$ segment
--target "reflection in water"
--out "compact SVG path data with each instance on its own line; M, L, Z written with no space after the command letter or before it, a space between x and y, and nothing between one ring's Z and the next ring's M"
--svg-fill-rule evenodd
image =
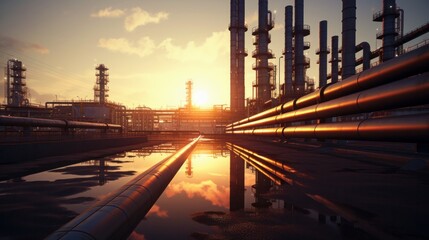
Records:
M197 183L184 182L184 181L177 183L173 183L169 185L165 191L166 197L170 198L176 195L176 194L185 193L188 198L191 199L195 197L200 197L209 201L212 205L227 208L229 205L229 201L228 197L229 193L229 188L223 186L219 186L211 180L207 180Z
M244 205L244 210L228 214L216 212L201 212L193 215L194 220L207 225L221 227L224 236L219 238L231 238L238 239L249 238L250 233L252 239L266 238L271 239L282 239L286 236L291 239L312 239L316 238L321 239L340 239L346 236L353 236L353 239L373 239L369 235L340 216L333 215L334 213L312 195L307 194L299 189L302 184L295 181L293 175L308 177L282 162L263 156L243 147L229 143L225 143L231 152L231 179L235 178L232 169L237 158L246 162L246 167L254 176L254 185L247 180L249 176L246 171L246 188L250 183L253 194L254 202L250 205L255 208L250 212L246 204L235 202L242 196L233 193L231 183L231 211L237 210ZM203 235L202 239L210 239L210 235ZM238 169L234 174L241 174ZM245 197L245 201L250 200Z
M115 190L127 182L142 169L146 169L162 159L157 153L144 161L137 157L129 158L133 153L128 154L123 153L96 160L92 160L26 176L18 179L11 179L0 183L0 239L42 239L72 219L91 205L97 200ZM155 213L160 216L167 216L167 212L159 209Z
M340 217L328 215L317 206L312 198L297 190L296 183L290 173L299 174L296 170L284 164L260 155L237 145L207 140L203 140L197 147L146 216L135 229L130 238L135 239L282 239L286 237L293 239L312 239L316 236L327 239L336 239L341 238L339 223L344 224L344 220ZM73 165L0 183L0 220L1 226L0 239L40 239L46 236L64 224L98 200L121 187L135 175L144 171L169 155L181 144L164 144L151 148L147 148L130 151L120 156L114 156Z
M155 215L161 218L165 218L168 217L168 212L164 210L161 210L160 206L155 204L154 204L147 214L146 215L147 217L151 215Z
M192 170L192 155L190 155L186 161L186 175L191 178L192 178L193 173Z
M251 204L256 208L267 208L271 206L272 204L269 199L268 199L263 195L269 192L272 186L272 183L269 178L265 176L265 175L258 171L256 171L256 181L255 185L252 186L253 191L254 189L255 202Z
M244 169L244 161L234 154L230 154L230 211L235 211L239 210L244 209L245 187L244 182L245 184Z

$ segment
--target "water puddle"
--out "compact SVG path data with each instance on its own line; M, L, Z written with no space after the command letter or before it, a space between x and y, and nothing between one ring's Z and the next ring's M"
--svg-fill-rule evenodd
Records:
M283 239L287 237L293 239L338 239L348 233L354 236L368 237L318 201L294 188L294 174L299 174L295 169L236 145L203 139L198 145L149 212L131 234L130 239ZM139 149L108 157L88 161L18 178L0 182L0 220L2 227L0 238L23 239L42 239L63 225L111 192L116 190L136 176L177 150L182 145L170 143Z

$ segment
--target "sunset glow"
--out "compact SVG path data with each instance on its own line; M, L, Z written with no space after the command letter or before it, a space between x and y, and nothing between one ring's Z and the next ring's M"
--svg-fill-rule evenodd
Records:
M208 102L209 104L209 97L208 92L201 90L197 90L194 94L193 98L194 104L195 105L198 107L209 107Z
M95 72L94 65L105 64L109 69L109 101L120 103L128 107L147 106L154 108L176 107L183 106L186 100L185 82L191 78L195 87L204 86L205 90L196 91L193 97L195 106L209 107L215 104L229 105L229 93L230 83L229 62L230 34L228 30L230 7L230 1L169 1L165 0L153 1L140 0L118 1L82 1L27 0L17 1L0 1L0 66L0 75L3 76L3 68L9 58L16 58L22 61L27 68L27 85L30 95L30 102L43 105L46 101L61 100L93 99L93 88L95 81ZM311 49L307 52L312 62L307 76L318 76L318 67L315 51L318 46L318 31L319 21L324 19L328 21L328 36L341 35L341 0L325 0L318 4L307 4L304 22L311 27L311 32L306 41L311 42ZM380 46L381 42L376 40L375 35L382 26L372 21L372 13L381 8L381 1L366 1L357 1L357 38L357 42L369 41L371 47ZM294 2L293 1L269 1L269 7L275 15L275 26L271 33L270 47L277 58L271 61L277 65L284 48L284 7ZM405 33L427 22L426 8L421 5L428 5L427 0L406 1L397 0L397 4L407 12L405 22ZM254 50L251 29L258 25L257 12L257 1L246 1L246 21L250 29L246 33L245 47L250 54ZM252 97L252 84L255 80L255 72L251 68L255 60L250 55L246 57L245 84L245 98ZM1 84L0 97L4 98L3 84ZM285 75L281 66L280 77ZM280 64L284 64L284 59L280 59ZM411 46L422 39L417 39Z

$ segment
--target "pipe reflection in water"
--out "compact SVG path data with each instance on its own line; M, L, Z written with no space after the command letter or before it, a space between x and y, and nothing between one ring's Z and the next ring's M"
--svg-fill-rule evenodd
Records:
M244 162L238 155L234 154L230 154L230 211L235 211L239 210L244 209L244 194L245 189L244 166Z

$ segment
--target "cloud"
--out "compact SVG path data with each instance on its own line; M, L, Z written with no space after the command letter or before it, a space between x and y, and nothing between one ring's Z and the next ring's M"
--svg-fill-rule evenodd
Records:
M21 51L33 51L42 54L47 54L49 53L49 49L39 44L35 43L25 42L11 37L1 36L0 37L0 48L3 49L15 49Z
M161 209L158 204L157 206L156 204L152 206L152 207L149 211L146 216L147 217L151 215L155 215L161 218L165 218L168 217L168 212L164 210L161 210Z
M155 14L152 14L138 7L131 9L131 15L127 16L125 19L125 29L130 32L134 31L137 27L147 25L145 24L154 23L158 23L162 20L164 20L168 19L169 14L165 12L159 12Z
M173 39L169 38L162 41L161 43L157 44L149 37L142 37L136 42L132 42L125 38L101 38L98 43L98 47L104 48L114 52L118 52L141 57L145 57L150 55L157 50L165 50L167 58L184 62L194 61L210 63L214 62L218 57L227 54L229 49L229 31L223 31L221 32L213 32L212 35L205 39L203 43L197 44L193 41L189 42L184 46L175 45Z
M136 55L140 57L144 57L149 55L153 53L156 48L154 41L148 37L143 37L136 42L132 42L124 38L111 38L107 39L103 38L99 39L98 47L104 48L114 52L118 52L127 54L132 55Z
M245 24L252 25L257 25L258 23L258 11L254 11L253 13L247 16L245 22L247 23Z
M223 55L227 53L229 48L229 31L223 31L221 32L213 32L211 36L205 39L205 41L200 45L198 45L193 41L188 42L185 47L178 46L174 44L173 39L167 39L162 42L159 47L163 48L167 53L167 58L178 60L183 62L188 61L192 61L213 62L218 56Z
M123 16L125 13L125 11L121 9L112 9L112 7L107 7L109 8L102 9L97 12L91 14L90 16L94 18L115 18Z
M193 198L194 196L198 196L210 201L213 205L228 208L229 206L229 187L217 186L212 180L207 180L199 183L182 182L175 184L171 184L167 187L166 192L167 197L171 197L182 192L186 193L188 198Z

